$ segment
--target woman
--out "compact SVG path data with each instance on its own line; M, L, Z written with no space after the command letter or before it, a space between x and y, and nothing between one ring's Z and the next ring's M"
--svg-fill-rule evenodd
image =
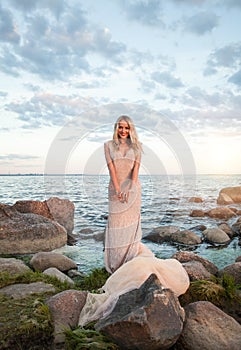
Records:
M79 319L79 325L83 326L92 321L108 316L112 311L121 295L141 286L152 273L156 275L163 287L169 288L178 296L184 293L189 286L189 278L187 273L180 262L175 259L158 259L154 255L141 241L140 207L141 203L141 188L138 176L140 165L142 148L138 140L136 131L132 120L126 116L122 116L115 122L113 139L105 144L105 155L110 174L109 193L109 212L108 221L105 234L105 262L106 268L111 274L102 288L102 294L97 294L88 292L85 305L81 311Z
M127 116L120 116L115 124L114 129L113 139L105 143L104 147L106 160L110 175L109 192L109 212L108 221L105 232L105 265L108 272L112 273L118 269L119 267L139 254L142 249L141 238L142 238L140 218L141 196L141 188L138 176L140 165L142 149L132 120ZM149 251L152 256L153 254Z

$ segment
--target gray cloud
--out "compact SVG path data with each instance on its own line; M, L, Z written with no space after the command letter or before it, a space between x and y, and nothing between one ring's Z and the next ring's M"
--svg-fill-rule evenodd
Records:
M143 0L131 1L123 0L122 4L127 16L130 20L133 20L145 25L150 26L159 26L163 27L164 25L162 18L162 14L161 1L157 0Z
M182 98L183 103L190 106L199 108L202 107L208 107L206 106L212 107L216 107L224 105L227 103L228 98L229 97L222 93L217 93L217 92L210 94L198 87L192 87L188 89L187 89Z
M240 0L223 0L219 3L221 3L221 5L223 5L229 8L241 8L241 4Z
M27 1L19 2L12 0L11 3L15 5L17 9L21 9L24 12L16 14L16 9L6 10L8 14L8 23L5 18L5 25L6 29L0 35L9 41L10 36L7 36L7 28L13 32L13 21L20 22L22 15L21 31L18 35L18 42L21 36L20 44L16 45L16 38L12 39L12 47L10 51L6 46L0 55L1 70L5 73L10 75L17 76L23 71L29 72L38 75L43 79L62 80L66 80L72 75L84 73L91 73L94 77L95 71L99 68L97 59L91 65L89 62L90 55L94 54L102 58L108 58L108 61L112 63L112 68L123 64L123 54L125 54L126 48L124 44L113 40L110 31L106 28L93 25L87 22L86 15L80 6L76 7L68 5L61 1L61 20L57 17L51 17L51 13L42 10L45 9L57 13L57 1L50 1L32 2ZM105 70L109 67L106 65Z
M204 4L207 0L171 0L178 5L182 4L189 5L198 5L196 6Z
M46 0L40 0L42 1L34 0L20 0L22 1L16 0L8 0L14 7L18 9L24 13L33 11L37 9L47 9L58 18L61 13L63 12L65 4L65 0L50 0L52 1Z
M236 72L236 73L229 77L228 82L230 82L241 87L241 68L240 70Z
M2 8L0 4L0 41L8 42L13 43L19 43L20 39L20 37L18 33L17 33L12 14L9 10Z
M219 21L219 17L215 14L211 12L205 11L196 14L190 17L184 19L183 24L184 22L184 30L200 36L212 31L214 28L218 26Z
M0 155L0 160L6 160L10 161L17 160L29 160L38 159L41 157L36 156L21 154L7 154L5 155Z
M155 81L160 84L162 84L170 88L179 88L184 86L184 85L180 79L175 77L172 73L165 71L167 72L162 72L156 71L151 74L151 78Z
M55 95L48 93L37 93L30 99L16 102L8 103L4 108L15 113L18 115L18 119L23 122L23 128L39 128L43 126L61 126L65 124L68 120L74 117L79 116L82 111L90 108L97 104L94 100L90 98L82 98L78 96L67 96Z
M235 67L241 63L241 44L239 43L234 43L236 44L227 45L221 48L219 48L212 52L209 57L207 64L210 67Z

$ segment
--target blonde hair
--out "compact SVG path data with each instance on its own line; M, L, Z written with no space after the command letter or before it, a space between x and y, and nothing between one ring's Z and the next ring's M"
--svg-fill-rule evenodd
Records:
M119 142L118 132L119 124L121 121L125 121L128 125L130 129L129 130L129 134L128 138L129 138L130 145L136 153L140 152L142 151L142 147L140 142L139 142L137 133L133 122L131 118L125 115L121 115L117 120L114 126L113 140L115 147L119 148L120 140Z

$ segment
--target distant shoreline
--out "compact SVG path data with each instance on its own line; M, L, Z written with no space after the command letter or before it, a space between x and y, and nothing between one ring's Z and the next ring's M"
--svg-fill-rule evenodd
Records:
M27 176L37 176L41 177L48 176L110 176L107 174L85 174L81 173L71 174L52 174L32 173L18 173L16 174L0 174L0 177L8 177ZM201 173L199 174L140 174L141 178L143 176L188 176L241 176L241 174L236 173L226 174L215 174L209 173L211 174L205 173Z

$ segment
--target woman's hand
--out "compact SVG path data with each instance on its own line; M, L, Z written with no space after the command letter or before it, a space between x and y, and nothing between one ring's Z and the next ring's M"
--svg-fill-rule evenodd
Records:
M120 192L117 194L118 198L120 201L120 202L124 203L125 201L127 204L129 197L129 191L127 192Z

